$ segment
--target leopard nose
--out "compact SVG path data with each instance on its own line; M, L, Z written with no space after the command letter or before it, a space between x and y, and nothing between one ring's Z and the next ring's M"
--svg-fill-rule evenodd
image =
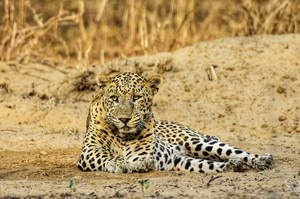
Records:
M127 124L130 119L131 118L119 118L119 120L120 120L124 123L126 124L126 122Z

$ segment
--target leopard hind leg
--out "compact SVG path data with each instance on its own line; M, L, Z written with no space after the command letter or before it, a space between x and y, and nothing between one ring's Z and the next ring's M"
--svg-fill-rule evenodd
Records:
M179 155L175 155L175 158L173 170L182 171L182 170L194 172L207 173L217 172L232 171L239 171L243 169L243 161L238 157L236 157L230 158L228 162L220 162L208 160L191 158L191 157Z
M214 140L212 141L208 141L193 143L190 144L190 153L195 155L196 154L198 159L199 158L213 160L223 161L227 161L233 158L237 157L241 159L244 163L246 165L252 168L259 169L259 170L272 168L275 164L274 158L273 158L272 154L268 153L261 155L251 154L242 150L227 144L219 141Z

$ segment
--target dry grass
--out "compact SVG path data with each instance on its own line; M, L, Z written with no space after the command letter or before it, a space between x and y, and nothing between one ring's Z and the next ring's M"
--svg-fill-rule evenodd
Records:
M48 51L50 47L55 41L60 43L64 48L67 61L69 58L69 49L66 41L57 34L59 23L72 20L76 22L83 13L82 8L79 13L74 15L70 15L69 12L63 9L63 3L61 3L57 14L44 21L42 17L36 12L36 10L29 1L23 0L13 2L15 1L4 0L4 23L0 30L1 35L0 56L0 60L4 61L15 60L22 61L28 59L39 58L45 60L51 59L43 54ZM31 17L28 24L27 22L27 16ZM83 6L83 1L80 1L81 5ZM30 11L30 14L26 13Z
M230 20L230 25L233 31L233 36L245 35L268 34L276 34L295 33L299 33L300 23L300 1L281 0L283 1L276 0L272 1L262 1L244 0L241 6L242 10L242 16L241 20Z
M204 0L200 1L192 0L159 0L153 1L131 0L122 1L114 0L87 0L59 1L17 0L13 1L5 0L0 4L2 23L0 27L0 60L6 61L11 60L25 61L30 60L57 62L67 61L71 58L80 62L84 60L84 54L93 43L88 58L93 62L103 63L120 56L148 55L164 51L172 51L181 47L198 42L233 36L245 36L259 34L273 34L300 33L300 2L296 0L231 0L227 1L215 0Z
M50 128L45 125L46 124L40 123L39 122L39 127L43 128L42 129L42 133L47 134L61 134L74 135L78 135L79 133L79 129L76 127L70 128L66 126L62 126L58 128Z

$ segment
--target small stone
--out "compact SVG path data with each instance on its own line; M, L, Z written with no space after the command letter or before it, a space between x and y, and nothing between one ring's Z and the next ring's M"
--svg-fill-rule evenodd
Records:
M291 77L292 82L293 81L297 81L299 79L296 77Z
M38 97L42 100L48 100L49 98L45 93L40 96Z
M185 93L186 92L190 92L192 89L192 85L185 85L184 88Z
M280 85L277 89L278 94L279 93L282 93L286 90L282 87Z
M261 128L267 128L269 126L266 124L262 124Z
M41 152L40 150L40 154L43 155L47 155L48 153L47 152L42 150Z
M236 130L234 128L230 128L230 132L234 132Z
M282 78L287 79L291 78L290 77L287 73L286 75L283 75Z
M32 96L36 95L36 93L33 89L31 92L30 91L28 95L32 97Z
M148 67L152 67L155 66L155 63L151 62L149 64L148 62Z
M233 191L229 191L228 193L227 191L227 196L233 196L234 194L234 192Z
M234 71L235 69L235 67L231 66L224 68L229 71Z
M279 116L278 119L279 121L283 121L287 119L286 116Z

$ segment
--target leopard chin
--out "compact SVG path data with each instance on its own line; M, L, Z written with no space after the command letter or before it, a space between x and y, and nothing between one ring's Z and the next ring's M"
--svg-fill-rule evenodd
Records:
M119 129L119 137L124 137L125 135L126 134L130 134L138 132L137 131L137 129L135 128L130 127L126 126L125 126Z

